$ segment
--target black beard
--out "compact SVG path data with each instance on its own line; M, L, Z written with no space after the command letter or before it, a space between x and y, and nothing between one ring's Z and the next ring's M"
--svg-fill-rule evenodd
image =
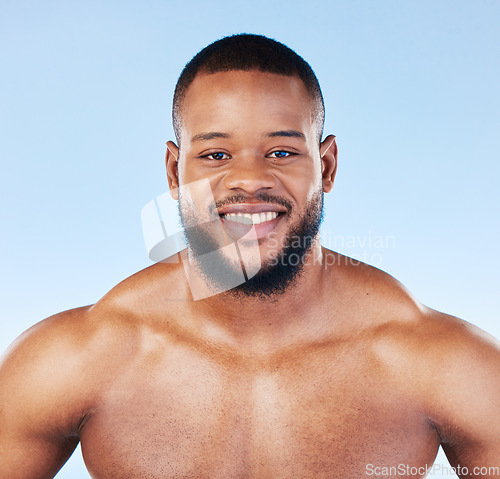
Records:
M282 249L278 255L267 264L263 264L258 273L236 287L226 286L235 276L235 269L242 266L231 264L218 249L223 242L223 235L219 233L219 241L205 229L203 225L192 227L196 222L196 216L191 212L183 211L181 197L179 197L178 208L186 240L189 248L194 254L195 258L209 252L216 252L216 269L211 264L209 268L204 268L203 264L198 264L201 275L220 291L241 299L248 297L266 300L284 293L295 284L303 269L307 257L314 242L317 238L323 217L323 190L319 190L307 204L305 214L299 218L298 224L287 234L286 239L282 243ZM272 202L284 205L291 211L291 204L282 198L272 196L264 193L255 197L262 202ZM218 206L243 202L245 198L237 196L221 202ZM216 277L213 270L217 272Z

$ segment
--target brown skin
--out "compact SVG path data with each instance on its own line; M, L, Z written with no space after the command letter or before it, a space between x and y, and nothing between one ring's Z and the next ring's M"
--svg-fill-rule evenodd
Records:
M159 263L123 281L95 305L64 312L39 323L22 335L4 356L0 372L0 478L39 479L53 477L81 440L84 458L93 478L353 478L368 477L366 466L430 466L441 443L452 465L492 467L500 465L500 348L494 340L470 324L419 305L397 281L381 271L322 248L316 241L297 285L271 301L239 300L225 293L193 302L182 265ZM266 191L288 198L298 215L319 185L326 193L332 189L336 164L336 145L331 135L319 145L308 93L298 79L256 72L228 72L198 77L187 93L184 106L181 157L175 144L168 142L167 171L171 187L207 177L217 200L235 192L244 193L250 203L257 192ZM198 132L225 132L231 137L191 142ZM269 131L298 130L306 138L268 137ZM260 245L261 256L269 261L276 253L265 238ZM278 225L276 234L281 239L298 217L294 216ZM209 152L227 153L220 163L199 158ZM275 150L297 153L284 161L276 161Z

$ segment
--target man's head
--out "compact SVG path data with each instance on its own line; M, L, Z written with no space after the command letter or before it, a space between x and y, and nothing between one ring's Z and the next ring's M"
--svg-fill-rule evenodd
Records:
M171 141L167 143L167 173L171 189L208 179L215 204L201 194L189 199L179 193L179 207L189 246L197 253L220 250L221 275L233 268L242 268L233 261L224 261L223 247L232 241L238 241L240 255L254 255L255 249L239 241L251 227L247 223L253 224L259 245L259 258L244 258L259 263L260 273L239 289L249 294L269 295L290 285L300 272L308 253L314 248L319 248L319 226L322 216L323 192L332 189L336 166L336 149L334 137L329 136L320 143L324 114L322 97L317 80L308 64L284 45L260 36L242 35L220 40L201 51L185 68L176 87L173 113L177 139L181 149ZM191 228L208 208L221 220L223 228L208 224Z

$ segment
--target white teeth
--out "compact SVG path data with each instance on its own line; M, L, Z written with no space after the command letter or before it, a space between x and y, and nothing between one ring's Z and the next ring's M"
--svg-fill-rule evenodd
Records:
M257 225L274 219L278 216L278 212L263 212L259 213L250 214L246 213L231 213L224 215L224 219L245 224L250 225Z
M241 223L250 225L251 223L252 225L252 220L251 215L247 214L237 213L229 213L231 214L224 215L224 218L228 220Z

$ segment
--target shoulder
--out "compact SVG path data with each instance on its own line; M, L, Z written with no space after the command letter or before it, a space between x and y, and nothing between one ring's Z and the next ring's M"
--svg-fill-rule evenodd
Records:
M493 430L500 431L499 397L500 393L500 342L469 322L434 310L423 305L398 281L381 270L345 257L338 255L339 273L337 277L344 285L344 293L358 313L361 328L369 339L369 351L380 375L387 380L393 390L418 407L421 411L438 429L443 440L463 434L475 437L487 436Z
M47 418L47 428L59 423L65 429L75 429L82 418L97 405L101 395L144 347L144 338L149 327L148 316L158 305L161 300L160 289L169 289L175 295L181 295L180 281L176 281L178 267L167 265L155 265L123 281L94 305L74 309L59 313L41 321L26 331L5 351L0 360L0 408L23 417L28 421L39 421Z
M382 270L338 254L339 272L336 278L341 284L343 296L359 309L365 326L375 339L382 352L385 348L391 352L407 356L413 362L428 362L438 367L444 363L451 373L451 364L463 368L473 360L490 364L498 359L499 343L496 339L467 321L432 309L422 304L396 279Z
M472 324L458 318L421 306L421 311L407 317L402 322L396 318L374 329L371 353L390 391L396 394L416 412L422 415L434 427L440 438L442 444L472 450L476 447L483 451L493 447L497 454L500 444L500 344L496 339Z

